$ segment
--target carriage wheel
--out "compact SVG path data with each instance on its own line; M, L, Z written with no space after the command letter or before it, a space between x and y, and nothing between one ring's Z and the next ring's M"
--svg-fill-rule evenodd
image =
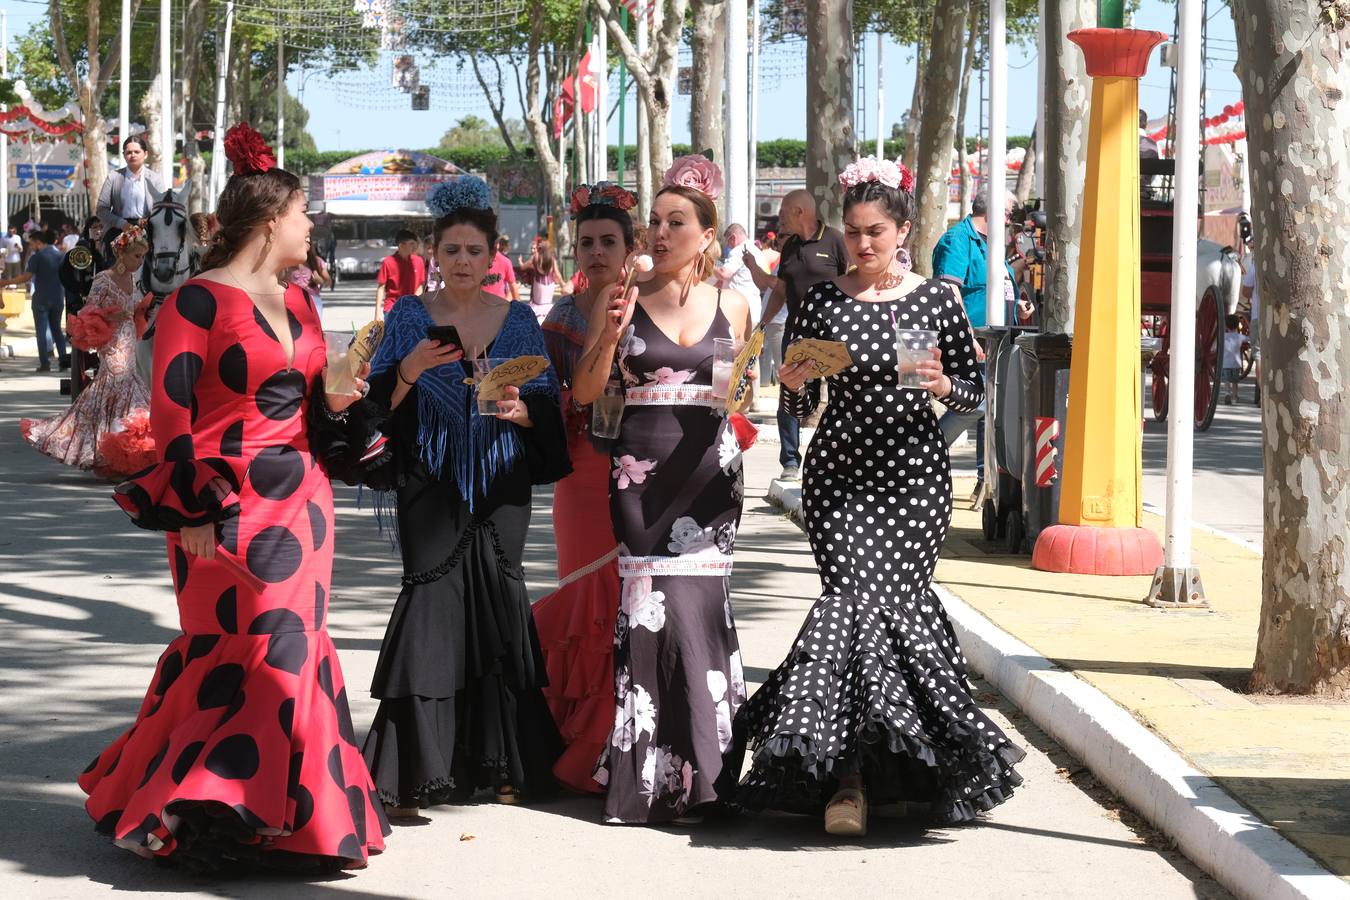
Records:
M1204 294L1197 309L1196 318L1196 363L1194 393L1194 415L1195 429L1202 432L1208 430L1213 421L1221 388L1221 363L1223 350L1224 326L1221 304L1217 292L1211 286Z
M1166 421L1168 406L1168 386L1169 348L1170 340L1167 325L1163 324L1160 329L1161 346L1159 351L1150 362L1150 369L1152 373L1151 386L1151 405L1154 421Z

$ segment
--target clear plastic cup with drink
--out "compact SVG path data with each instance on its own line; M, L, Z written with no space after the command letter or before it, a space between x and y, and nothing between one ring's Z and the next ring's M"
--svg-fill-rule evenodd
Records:
M933 351L938 345L938 332L932 330L912 329L896 329L896 351L898 363L899 383L900 388L919 390L924 389L917 368L920 362L934 359Z
M715 398L726 399L730 393L730 382L736 359L745 343L731 338L715 338L712 377L712 393Z
M338 331L324 331L326 350L326 366L324 374L325 391L330 394L339 395L349 395L356 391L355 378L351 368L349 355L353 337L353 333Z
M619 437L624 406L624 398L622 384L617 380L609 380L602 395L597 398L592 405L591 432L594 437L611 439Z
M485 390L483 384L488 374L500 365L510 362L510 358L484 358L477 358L472 361L474 371L476 408L479 415L486 416L495 416L499 413L498 401L507 399L503 387L490 387Z

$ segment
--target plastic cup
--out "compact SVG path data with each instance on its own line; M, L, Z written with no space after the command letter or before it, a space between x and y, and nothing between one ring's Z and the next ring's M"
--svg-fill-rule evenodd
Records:
M595 400L592 406L591 429L592 435L599 438L613 439L619 437L624 406L623 388L619 381L611 380L607 384L603 394Z
M712 393L715 398L726 399L729 395L731 377L737 355L744 346L744 342L728 338L715 338L714 343L714 351L712 377Z
M356 390L355 379L350 365L349 354L354 335L350 332L332 331L324 331L327 361L324 376L325 392L337 395L349 395Z
M937 347L938 333L931 330L909 329L896 329L896 351L898 363L899 383L900 388L920 390L924 389L917 368L919 362L933 359L932 350Z
M508 399L501 388L489 391L485 391L481 388L482 380L496 367L510 361L510 358L477 358L472 361L475 381L475 394L477 413L483 416L496 416L499 411L497 404L499 400Z

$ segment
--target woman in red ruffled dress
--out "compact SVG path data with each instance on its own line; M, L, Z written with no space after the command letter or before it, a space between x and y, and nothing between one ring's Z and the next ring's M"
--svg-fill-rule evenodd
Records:
M140 527L165 530L183 634L164 650L135 724L98 756L79 779L98 830L128 850L207 871L252 866L320 873L363 866L389 831L355 738L338 656L325 627L335 530L331 486L311 451L306 425L310 402L327 403L316 415L340 418L359 395L310 399L309 387L321 378L326 358L321 326L312 302L298 286L282 284L281 272L305 259L310 229L300 179L278 168L258 133L240 124L225 139L235 172L219 199L220 231L203 261L205 271L167 299L157 317L152 386L152 422L160 463L116 488L115 499Z
M109 438L123 430L126 419L139 411L142 417L149 404L148 390L135 368L136 335L132 314L138 299L134 296L134 274L140 267L149 248L144 230L132 224L113 241L116 265L96 274L86 302L79 315L71 317L67 326L73 340L82 349L97 350L100 366L92 382L62 414L43 420L21 419L21 435L36 450L70 466L127 476L145 466L123 467L123 459L136 457L117 451L110 457L104 453ZM98 334L83 335L86 324Z
M601 792L604 787L592 777L614 725L613 641L620 594L617 545L607 507L611 468L608 442L590 434L591 408L578 406L571 398L571 380L585 344L592 308L621 277L624 262L634 245L634 225L629 210L636 206L636 196L613 184L579 187L573 196L571 211L577 230L576 257L588 288L557 300L543 324L545 342L562 386L573 472L555 486L553 518L558 561L559 588L534 605L534 617L550 680L544 694L567 746L553 773L564 786L579 792Z

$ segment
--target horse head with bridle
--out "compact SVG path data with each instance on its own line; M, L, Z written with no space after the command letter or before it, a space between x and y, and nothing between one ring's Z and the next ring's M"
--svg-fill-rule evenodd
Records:
M174 291L193 274L194 252L196 234L190 223L188 210L184 200L190 195L191 184L188 180L181 188L169 190L161 194L151 188L152 207L146 224L147 238L150 248L146 257L142 284L160 300Z
M143 379L150 384L152 343L154 334L154 322L159 306L164 299L194 274L196 256L193 252L197 243L195 230L191 226L188 209L184 201L190 194L191 184L189 179L180 188L159 192L149 187L152 206L146 221L146 233L149 251L146 255L141 277L142 288L154 296L143 312L147 326L137 347L137 367Z

